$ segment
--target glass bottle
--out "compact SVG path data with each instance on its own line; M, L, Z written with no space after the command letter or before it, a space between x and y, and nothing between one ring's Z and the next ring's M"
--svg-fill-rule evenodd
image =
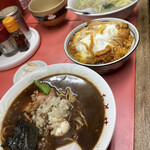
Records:
M19 0L24 10L27 9L28 5L30 1L31 0Z
M17 44L18 50L18 51L22 52L23 51L27 51L29 49L30 45L29 41L27 39L23 33L20 29L14 18L11 16L10 17L6 17L5 20L4 18L2 22L7 30L12 36L14 39L16 46Z
M0 24L0 49L1 53L5 55L6 56L11 56L17 53L17 51L18 53L17 48L12 38L6 29L3 24Z

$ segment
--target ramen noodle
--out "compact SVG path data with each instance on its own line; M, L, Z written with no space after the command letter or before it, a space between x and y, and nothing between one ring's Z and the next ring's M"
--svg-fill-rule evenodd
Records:
M131 47L134 38L129 29L128 24L121 22L103 22L96 20L94 21L89 21L87 26L82 28L71 37L70 42L68 46L68 51L71 57L77 61L87 64L106 63L114 61L119 59L125 55L126 55L129 50Z
M36 80L19 94L14 100L8 109L2 122L0 138L0 142L3 150L55 150L61 148L65 150L67 145L72 143L76 143L83 150L93 150L99 139L103 130L105 118L104 93L101 94L95 85L94 85L89 81L84 78L79 77L72 74L56 74L44 78L40 80Z
M96 13L103 13L119 9L128 5L132 3L135 0L94 0L96 1L90 0L77 0L74 7L77 9L81 10L84 9L88 8L92 8L92 10Z

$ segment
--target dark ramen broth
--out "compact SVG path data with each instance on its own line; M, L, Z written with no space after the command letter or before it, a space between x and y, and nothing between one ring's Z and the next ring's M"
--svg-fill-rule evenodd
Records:
M62 88L60 89L65 89L68 87L70 88L72 92L76 94L78 99L83 106L83 107L85 111L85 117L88 125L87 129L84 125L77 133L77 135L76 140L83 150L92 150L93 148L96 144L101 134L104 124L104 118L105 114L103 97L96 88L95 86L88 81L83 78L77 76L71 75L65 74L67 75L56 75L47 77L43 79L41 79L57 89ZM2 125L2 130L5 129L5 134L2 134L2 136L5 140L8 136L12 135L12 130L15 125L16 125L18 118L22 118L25 119L21 110L24 106L25 105L31 101L31 96L33 93L33 91L38 90L36 86L32 84L24 90L14 101L11 105L7 112ZM70 122L70 126L71 126L70 130L64 135L59 137L54 137L56 136L49 135L46 137L49 142L41 149L44 150L54 150L59 147L70 143L70 141L68 141L62 140L66 137L70 137L74 131L75 127L73 122ZM41 141L41 137L39 137L39 142ZM7 127L7 129L4 128ZM4 142L3 139L2 142ZM38 147L37 150L39 150Z

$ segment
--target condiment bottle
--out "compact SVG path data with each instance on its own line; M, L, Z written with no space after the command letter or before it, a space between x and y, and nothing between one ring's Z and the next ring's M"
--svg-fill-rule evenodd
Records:
M6 56L11 56L17 53L17 51L18 53L17 48L14 42L12 37L10 35L6 29L3 24L0 24L0 50L2 53L3 54Z
M4 19L3 19L2 23L3 23L7 30L12 36L13 37L16 44L18 48L18 50L22 52L23 51L27 51L29 49L30 45L29 41L27 39L23 33L20 29L18 25L12 16L11 16L9 17L8 17Z
M20 29L24 34L27 38L28 39L32 38L31 37L31 32L23 17L23 16L20 10L17 6L10 6L5 8L1 10L0 11L0 22L7 17L11 16L14 17L14 18L18 25Z

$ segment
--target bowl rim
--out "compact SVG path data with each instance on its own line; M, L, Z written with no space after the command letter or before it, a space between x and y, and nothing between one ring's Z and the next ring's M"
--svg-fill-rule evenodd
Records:
M128 8L132 6L132 5L136 5L136 2L137 4L139 0L134 0L133 2L128 5L125 6L116 10L111 11L102 13L89 14L85 14L78 12L76 12L72 10L73 12L79 15L87 16L92 17L93 16L94 17L98 16L96 17L101 16L108 15L116 13ZM69 0L68 0L67 5L71 8L74 8L69 5L68 4L69 4Z
M0 109L0 130L1 128L2 122L7 111L7 110L10 106L16 97L27 87L32 83L33 83L33 79L40 79L49 75L53 75L61 73L68 73L82 77L86 79L95 85L98 90L102 95L104 91L106 95L106 97L104 98L106 101L105 105L106 104L109 102L109 107L112 106L112 108L104 112L112 119L109 120L111 124L109 125L105 125L105 129L104 127L102 131L104 139L101 138L102 134L100 136L93 150L98 150L100 146L101 148L102 146L101 150L106 150L106 149L110 143L111 140L115 129L116 121L116 104L114 95L110 87L103 77L91 69L77 64L67 63L59 63L61 64L56 64L50 65L45 67L40 70L38 70L27 76L12 86L5 94L2 98L0 102L0 106L2 106ZM104 137L105 133L109 134L106 137L105 135ZM101 145L101 141L102 139L102 143ZM105 141L106 139L107 141L107 142ZM20 90L15 90L18 89ZM0 142L1 144L1 139ZM111 97L111 101L110 99Z
M123 19L118 18L114 18L108 17L110 18L105 17L107 18L101 18L89 20L92 21L96 20L105 21L110 21L108 20L115 22L115 21L119 22L123 22L126 23L134 29L135 31L135 34L134 34L130 28L130 30L134 36L137 35L135 39L135 42L131 50L129 51L128 52L128 53L119 59L116 60L112 62L101 64L88 64L82 63L74 59L69 55L68 50L68 46L67 48L68 42L69 42L71 37L80 29L87 25L87 22L85 22L74 28L67 36L64 43L64 50L68 58L74 62L81 65L91 67L102 67L115 64L116 63L121 61L126 58L133 53L133 52L136 48L139 42L139 33L136 27L131 23Z
M45 9L41 11L36 11L31 9L31 6L34 0L31 0L28 5L28 9L33 13L44 13L50 11L51 11L65 2L65 0L61 0L61 2L54 6L48 9Z

